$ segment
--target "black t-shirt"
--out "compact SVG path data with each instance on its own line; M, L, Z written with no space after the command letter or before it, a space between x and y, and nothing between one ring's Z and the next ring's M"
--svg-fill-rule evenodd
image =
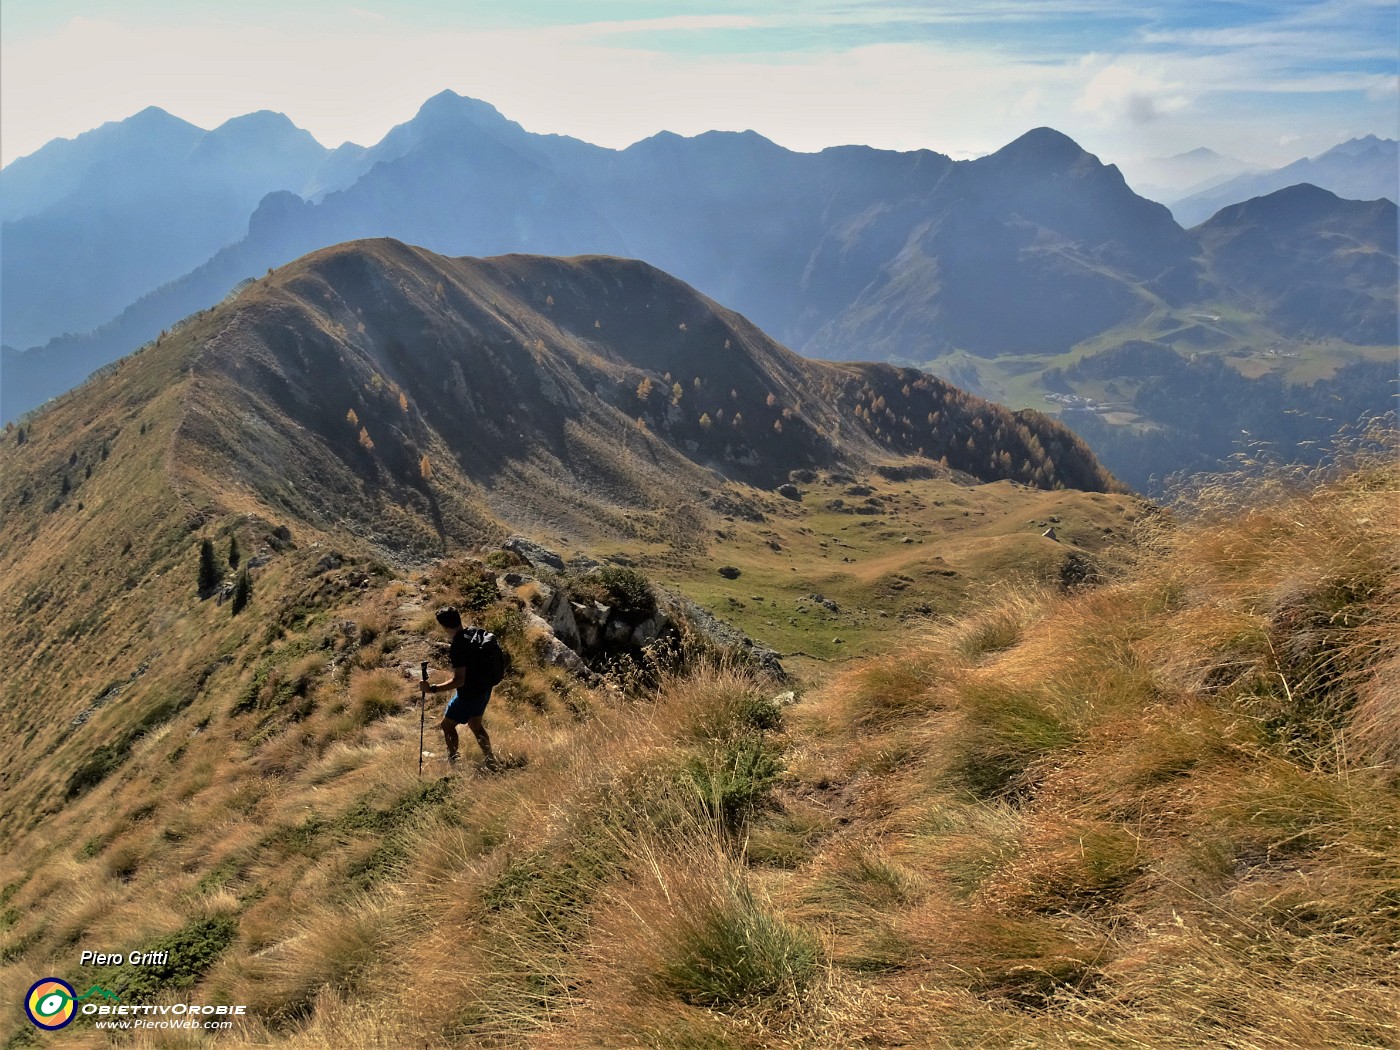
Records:
M463 691L481 690L480 647L469 630L463 629L455 634L451 641L449 655L450 665L455 669L460 667L468 669L464 679Z

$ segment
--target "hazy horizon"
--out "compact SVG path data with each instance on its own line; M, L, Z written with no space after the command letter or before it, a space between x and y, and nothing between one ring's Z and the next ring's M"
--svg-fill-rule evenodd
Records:
M1169 156L1202 147L1267 166L1317 154L1354 136L1396 136L1396 7L1373 0L1324 0L1261 7L1194 3L1142 7L1104 0L1000 0L968 10L942 3L673 4L658 18L654 6L618 0L573 4L536 0L504 10L477 2L442 10L431 0L340 7L316 0L286 10L265 0L170 7L139 0L115 8L99 0L44 3L10 0L0 11L0 160L6 165L57 138L70 138L153 105L205 129L263 108L283 113L329 148L348 141L370 146L442 89L484 100L532 132L565 134L617 149L664 130L691 136L708 130L753 130L788 148L808 152L848 142L901 150L928 148L959 158L991 152L1034 126L1051 125L1110 161Z

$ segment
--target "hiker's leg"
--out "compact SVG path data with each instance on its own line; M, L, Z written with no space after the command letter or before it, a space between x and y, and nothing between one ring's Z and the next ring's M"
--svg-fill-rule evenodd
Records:
M459 747L459 738L457 730L458 723L444 717L439 724L444 736L449 759L453 758L457 755Z
M481 715L468 719L466 724L471 731L488 762L492 763L496 761L493 753L489 736L484 726Z

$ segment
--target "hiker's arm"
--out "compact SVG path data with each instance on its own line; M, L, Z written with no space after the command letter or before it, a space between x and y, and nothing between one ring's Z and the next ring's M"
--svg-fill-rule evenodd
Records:
M449 689L460 689L465 685L466 667L453 668L454 674L452 678L430 683L424 683L424 692L437 692Z

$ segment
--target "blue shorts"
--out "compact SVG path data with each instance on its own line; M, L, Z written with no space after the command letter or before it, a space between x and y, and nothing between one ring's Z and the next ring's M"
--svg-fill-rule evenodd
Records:
M480 717L484 714L490 698L490 689L482 691L475 691L464 695L462 691L456 691L444 710L444 718L459 724L466 723L469 719Z

